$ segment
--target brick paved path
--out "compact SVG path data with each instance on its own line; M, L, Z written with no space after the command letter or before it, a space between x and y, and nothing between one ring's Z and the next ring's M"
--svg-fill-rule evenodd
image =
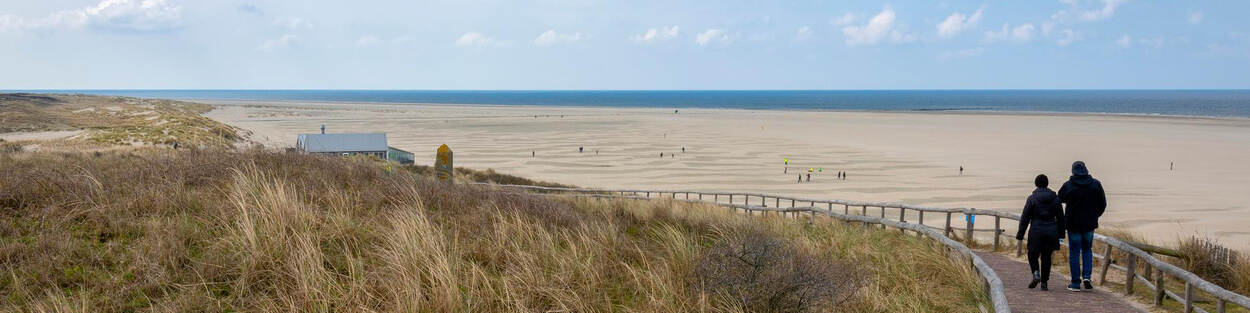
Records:
M1028 289L1027 285L1031 280L1032 276L1027 263L996 254L990 253L976 252L980 257L992 267L1003 283L1008 302L1013 312L1079 312L1083 313L1104 312L1145 312L1115 295L1109 294L1107 290L1102 287L1095 285L1095 289L1078 292L1071 292L1065 288L1069 281L1068 276L1052 272L1049 284L1050 290L1043 292L1040 288ZM1056 262L1062 261L1063 266L1067 266L1066 260L1058 260L1060 254L1056 253Z

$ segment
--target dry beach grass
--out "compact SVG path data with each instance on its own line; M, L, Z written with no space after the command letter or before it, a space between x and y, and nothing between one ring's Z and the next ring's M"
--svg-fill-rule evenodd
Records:
M513 311L648 312L693 311L739 312L798 311L894 312L899 311L970 312L984 302L977 276L928 239L831 222L747 217L714 207L658 201L596 201L509 193L488 187L434 184L416 168L392 168L373 160L332 158L258 151L140 149L126 152L84 153L0 153L0 296L4 311L55 312L206 311L432 311L444 312Z

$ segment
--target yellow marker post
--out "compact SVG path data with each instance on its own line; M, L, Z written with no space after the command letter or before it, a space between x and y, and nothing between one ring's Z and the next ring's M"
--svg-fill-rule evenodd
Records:
M437 177L440 182L453 182L453 153L449 147L445 144L443 144L437 149L435 166Z

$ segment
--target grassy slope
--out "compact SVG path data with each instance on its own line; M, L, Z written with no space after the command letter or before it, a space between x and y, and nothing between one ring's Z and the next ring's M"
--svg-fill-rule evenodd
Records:
M170 144L177 142L186 145L213 147L228 147L241 139L240 130L199 115L212 109L210 105L178 101L80 95L0 94L0 133L19 132L85 130L84 139L91 142L114 145L147 144Z
M811 223L775 218L750 218L710 207L660 202L598 202L507 193L484 187L436 184L413 171L391 171L374 161L259 152L142 150L122 153L0 153L0 311L393 311L475 312L480 311L763 311L793 308L855 312L972 312L983 301L976 276L929 240L822 220ZM736 259L723 257L752 247L770 249L756 268L733 266ZM758 284L745 284L727 268L760 274Z

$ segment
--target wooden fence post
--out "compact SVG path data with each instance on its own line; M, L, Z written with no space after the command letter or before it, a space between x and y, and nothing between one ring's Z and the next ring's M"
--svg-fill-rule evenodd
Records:
M950 237L952 232L951 224L952 212L947 212L946 214L945 237Z
M1125 295L1132 295L1133 289L1135 284L1136 268L1137 259L1135 255L1129 254L1127 262L1126 272L1125 291Z
M884 220L886 217L886 208L885 206L881 206L881 214L880 218ZM886 225L883 223L882 222L881 227L883 230L886 229Z
M1155 277L1154 282L1155 286L1154 295L1154 306L1162 306L1166 290L1165 287L1164 273L1160 272Z
M762 208L763 207L766 207L766 197L761 197L760 199Z
M867 216L867 206L865 205L863 206L862 207L862 214L863 216ZM865 230L867 230L870 224L871 223L865 222L863 224Z
M1226 300L1222 299L1217 299L1217 307L1216 309L1217 313L1226 313Z
M1001 234L1000 231L1000 223L1001 217L996 215L995 216L993 250L995 252L999 251Z
M1184 308L1183 312L1188 313L1193 312L1193 287L1190 282L1186 281L1185 285L1184 298Z
M899 209L900 212L899 217L900 215L899 222L905 222L905 209L901 207ZM900 232L905 234L906 232L905 228L901 228L900 226Z
M1112 246L1109 244L1107 244L1103 256L1104 256L1103 261L1102 267L1100 275L1100 285L1105 285L1106 281L1106 276L1110 265L1113 261L1111 254L1112 252ZM1069 246L1074 243L1069 242Z

